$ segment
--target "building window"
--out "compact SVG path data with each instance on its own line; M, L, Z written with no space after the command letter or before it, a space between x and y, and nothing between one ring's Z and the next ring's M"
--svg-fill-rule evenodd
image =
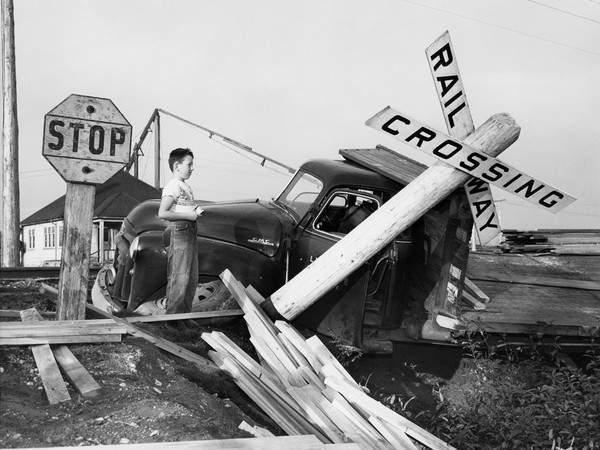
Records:
M28 248L31 249L35 248L35 229L29 229L28 232Z
M44 247L47 248L54 248L56 245L56 230L54 226L50 226L48 227L44 227Z
M58 246L61 247L63 246L63 227L64 226L60 225L58 231Z

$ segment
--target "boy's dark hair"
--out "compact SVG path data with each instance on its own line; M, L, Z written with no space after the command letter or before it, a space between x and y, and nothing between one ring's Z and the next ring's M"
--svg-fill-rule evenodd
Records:
M174 163L177 162L181 162L185 156L189 156L194 157L193 152L188 148L178 148L173 150L172 150L169 156L168 162L169 164L170 170L173 171Z

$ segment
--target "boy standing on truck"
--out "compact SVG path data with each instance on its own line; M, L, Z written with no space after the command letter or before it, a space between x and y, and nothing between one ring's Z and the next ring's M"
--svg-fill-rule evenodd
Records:
M191 150L187 148L176 148L169 155L169 166L172 172L172 179L164 186L158 213L159 218L167 220L169 224L166 231L170 233L170 241L166 248L168 260L167 303L167 314L184 313L191 312L192 303L198 283L198 259L196 237L197 224L196 220L202 214L202 210L195 205L192 189L186 182L190 177L194 169L193 162L194 158Z

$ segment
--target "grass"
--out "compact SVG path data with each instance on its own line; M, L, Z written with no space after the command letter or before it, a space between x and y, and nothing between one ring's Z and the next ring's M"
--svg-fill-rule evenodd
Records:
M498 352L490 351L483 341L471 337L464 342L465 355L455 376L446 383L437 382L432 386L437 404L429 410L411 409L410 399L386 397L386 404L430 431L458 449L474 449L481 450L502 449L587 450L600 449L600 346L591 341L589 350L585 354L585 367L569 368L562 364L558 356L561 347L557 345L552 352L542 352L534 347L526 349L520 348Z

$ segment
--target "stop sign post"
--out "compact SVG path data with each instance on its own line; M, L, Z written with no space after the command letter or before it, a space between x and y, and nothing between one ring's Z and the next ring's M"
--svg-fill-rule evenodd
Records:
M44 122L43 155L67 183L66 197L64 214L63 243L58 293L57 320L80 320L85 319L93 221L95 186L106 181L127 164L130 156L132 127L110 99L85 96L72 94L46 115Z

